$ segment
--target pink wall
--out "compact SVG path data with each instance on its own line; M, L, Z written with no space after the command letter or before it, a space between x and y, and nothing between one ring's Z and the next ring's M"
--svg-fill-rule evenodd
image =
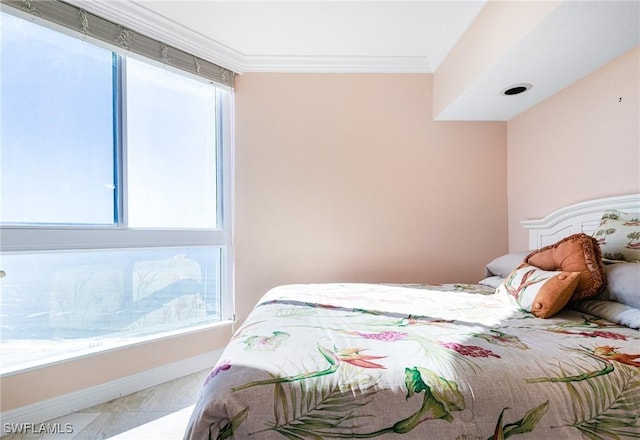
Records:
M527 248L527 235L518 222L522 220L539 218L562 206L594 198L640 192L640 48L635 48L603 67L507 123L508 162L509 236L510 250L515 251Z
M432 118L432 74L243 74L236 81L236 295L238 315L241 321L265 290L280 284L318 282L416 282L477 281L482 275L485 262L507 250L506 145L505 122L434 122Z

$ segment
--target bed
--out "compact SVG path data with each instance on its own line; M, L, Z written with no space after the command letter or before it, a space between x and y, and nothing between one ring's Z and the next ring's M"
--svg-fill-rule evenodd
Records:
M370 284L313 284L280 286L266 293L234 336L207 377L185 433L185 439L237 439L424 438L460 440L521 438L568 439L580 438L597 439L640 438L640 266L634 242L640 241L640 194L589 201L561 209L540 220L522 222L530 232L530 250L502 256L487 264L487 277L476 284L400 285ZM570 245L577 248L587 269L579 271L565 249Z

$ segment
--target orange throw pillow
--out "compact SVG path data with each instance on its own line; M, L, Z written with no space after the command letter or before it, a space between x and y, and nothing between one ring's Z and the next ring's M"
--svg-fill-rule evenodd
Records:
M552 245L546 246L531 253L524 259L526 263L548 271L557 271L580 272L577 286L570 301L584 300L594 296L601 292L606 286L606 274L603 267L601 251L597 240L584 233L578 233L565 238Z
M496 297L504 302L511 303L539 318L548 318L559 312L569 301L578 283L580 272L546 271L523 263L514 270L496 290Z

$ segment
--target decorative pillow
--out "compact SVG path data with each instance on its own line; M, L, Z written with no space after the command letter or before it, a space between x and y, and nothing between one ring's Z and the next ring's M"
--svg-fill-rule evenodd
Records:
M544 247L531 253L525 258L525 262L544 270L553 271L559 270L573 272L580 272L578 285L570 301L575 301L590 298L601 292L606 286L606 276L602 261L600 248L596 239L584 233L578 233L565 238L552 245Z
M610 210L604 212L598 229L594 232L593 236L598 240L604 259L614 262L620 261L633 262L640 262L640 216L614 210Z
M546 271L530 265L523 263L509 275L496 291L496 295L500 300L514 304L540 318L549 318L561 310L568 302L578 284L580 272L552 271Z
M532 251L530 250L525 251L510 253L497 257L486 265L485 272L485 277L495 276L499 276L503 278L507 277L510 273L522 263L527 255Z

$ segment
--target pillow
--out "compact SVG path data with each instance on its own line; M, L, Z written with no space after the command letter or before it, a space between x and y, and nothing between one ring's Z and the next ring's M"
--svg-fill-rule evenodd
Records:
M571 300L575 301L590 298L601 292L606 286L606 277L602 261L600 248L596 239L584 233L578 233L565 238L552 245L544 247L529 254L525 259L526 263L550 271L559 270L573 272L580 272L579 281Z
M604 259L610 261L640 262L640 216L614 210L610 210L604 212L598 229L594 232L593 236L598 240Z
M635 329L640 329L640 309L613 301L590 300L592 299L573 304L575 309L607 320L619 324Z
M549 318L561 310L569 301L579 281L580 272L552 271L546 271L530 265L523 263L509 275L496 291L497 299L516 305L540 318Z
M528 250L519 252L506 254L496 258L486 265L485 272L485 277L497 276L505 278L516 268L523 262L525 257L532 251Z
M607 275L607 287L603 292L592 299L597 300L604 300L615 301L635 308L640 309L640 263L619 263L605 266L605 270Z
M478 282L478 284L484 285L490 287L494 289L497 289L504 280L506 278L499 276L490 276L488 277L483 279Z

